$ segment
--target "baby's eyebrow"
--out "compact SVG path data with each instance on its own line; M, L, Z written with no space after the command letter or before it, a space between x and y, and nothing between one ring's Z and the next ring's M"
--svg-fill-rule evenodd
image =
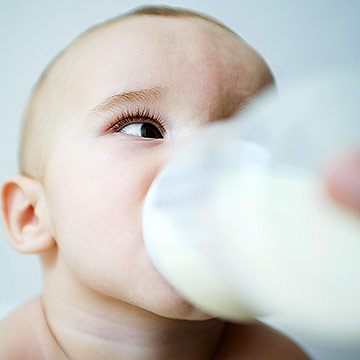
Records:
M105 111L118 111L119 107L128 103L141 102L154 102L159 100L165 96L165 89L160 87L152 87L154 88L140 89L142 90L129 91L113 95L107 98L89 111L88 116L95 115L101 113Z

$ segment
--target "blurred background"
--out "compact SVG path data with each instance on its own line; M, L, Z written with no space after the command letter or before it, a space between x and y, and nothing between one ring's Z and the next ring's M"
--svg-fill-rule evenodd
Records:
M264 0L225 0L212 2L203 0L155 1L150 2L131 0L124 1L112 0L51 0L0 0L0 40L1 44L0 77L0 180L17 171L17 149L21 115L32 87L44 68L52 58L80 33L92 25L129 10L139 5L162 4L187 8L203 12L216 18L231 28L260 52L270 65L276 77L280 91L282 86L293 78L335 67L345 67L360 63L360 2L356 0L309 0L305 1L285 0L270 1ZM18 255L8 244L3 228L0 227L0 318L24 301L41 291L41 276L39 264L35 255ZM314 359L333 359L350 360L360 359L360 348L352 348L336 345L319 343L290 330L281 328L305 348ZM278 326L275 318L270 320L274 326Z

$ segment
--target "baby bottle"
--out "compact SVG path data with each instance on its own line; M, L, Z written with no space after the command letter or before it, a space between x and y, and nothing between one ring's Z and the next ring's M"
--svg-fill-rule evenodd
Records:
M181 145L153 182L146 198L143 210L143 234L145 245L155 267L188 301L213 316L236 322L248 321L266 315L273 315L287 323L315 336L354 341L360 341L360 217L336 202L328 195L325 184L327 169L338 160L360 148L360 68L346 70L335 70L295 82L278 93L273 89L266 90L244 111L234 117L206 126Z

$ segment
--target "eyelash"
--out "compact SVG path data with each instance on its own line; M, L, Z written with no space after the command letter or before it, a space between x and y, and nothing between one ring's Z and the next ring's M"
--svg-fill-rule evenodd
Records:
M140 108L133 111L127 110L121 115L116 117L115 120L110 123L109 128L109 132L120 132L125 125L145 122L150 123L158 127L160 131L164 136L166 132L165 127L164 121L162 120L161 116L157 115L149 110L145 108Z

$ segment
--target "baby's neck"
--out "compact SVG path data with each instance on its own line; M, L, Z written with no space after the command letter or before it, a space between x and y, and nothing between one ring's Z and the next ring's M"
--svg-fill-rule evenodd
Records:
M95 294L91 291L86 292L82 289L74 289L73 285L58 284L57 288L45 286L42 300L45 316L50 330L62 351L72 360L111 359L147 360L190 359L211 359L221 341L225 328L225 323L216 319L201 321L176 320L162 317L145 310L123 302Z

